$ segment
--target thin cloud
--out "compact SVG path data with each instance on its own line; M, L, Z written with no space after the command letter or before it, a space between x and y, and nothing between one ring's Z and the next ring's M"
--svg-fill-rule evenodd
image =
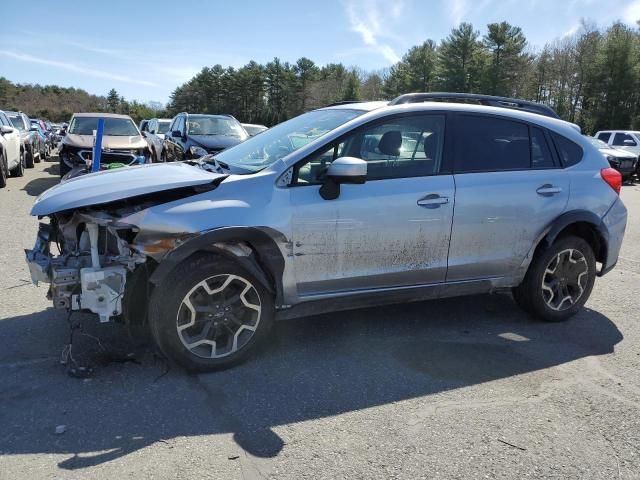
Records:
M634 24L640 20L640 0L636 0L627 5L624 11L624 20L630 24Z
M364 2L360 2L357 6L355 3L347 3L347 12L349 19L351 30L359 34L364 44L368 46L381 55L391 64L398 63L401 59L400 57L390 45L379 39L390 36L382 31L380 18L383 16L383 9L389 9L384 3L373 0ZM397 1L392 9L387 13L394 19L399 18L403 10L403 4Z
M450 9L449 15L452 22L455 26L459 25L465 18L469 11L469 4L467 0L454 0L449 2L445 1L445 9L448 5Z
M97 47L85 43L75 42L76 41L63 40L62 43L90 52L95 53L113 56L121 56L122 52L117 50Z
M155 87L158 85L145 80L141 80L122 75L102 71L69 63L45 59L27 54L11 52L11 51L0 50L0 55L28 63L32 63L50 66L98 78L102 78L130 84Z

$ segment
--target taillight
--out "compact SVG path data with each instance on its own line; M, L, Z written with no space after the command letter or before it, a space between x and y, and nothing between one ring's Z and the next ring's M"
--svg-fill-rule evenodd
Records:
M601 176L604 181L619 195L622 185L622 175L616 170L612 168L605 168L600 170Z

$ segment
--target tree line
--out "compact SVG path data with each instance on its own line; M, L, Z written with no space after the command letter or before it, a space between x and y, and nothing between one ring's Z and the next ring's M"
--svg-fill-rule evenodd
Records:
M640 31L617 21L604 30L583 22L578 32L551 42L538 51L532 50L521 28L503 22L489 24L483 34L468 23L462 23L439 43L429 40L408 50L399 62L388 69L376 72L367 72L340 64L317 65L305 56L294 63L284 62L277 58L263 65L253 61L238 69L219 65L204 68L188 82L180 86L173 92L168 108L171 113L182 111L209 113L231 113L243 121L272 125L310 109L338 101L355 100L387 100L403 93L437 91L477 93L522 98L544 103L554 108L562 118L579 124L587 132L605 128L640 129Z
M129 114L137 121L142 119L169 115L165 110L165 106L158 102L152 102L145 104L135 101L128 101L121 96L113 88L105 97L91 94L82 89L61 87L53 85L44 86L37 84L15 84L4 77L0 77L0 108L9 111L22 111L26 113L32 118L41 118L56 122L63 122L68 121L74 112L107 112Z
M308 110L339 101L364 100L387 100L404 93L434 91L478 93L527 99L550 105L562 118L578 124L588 133L607 128L624 129L640 129L640 29L617 22L604 29L584 22L576 33L555 40L534 51L521 29L506 22L488 24L483 34L470 23L462 23L439 43L429 39L409 49L398 63L387 69L371 72L337 63L322 66L303 56L293 64L276 58L264 65L253 61L240 68L217 66L205 67L189 81L175 89L166 108L157 102L145 104L124 99L114 88L104 96L97 96L80 89L33 85L17 85L0 76L0 105L6 109L20 109L32 116L58 121L68 120L73 112L90 111L125 113L137 120L158 116L171 116L182 111L196 113L231 113L243 122L262 123L271 126Z

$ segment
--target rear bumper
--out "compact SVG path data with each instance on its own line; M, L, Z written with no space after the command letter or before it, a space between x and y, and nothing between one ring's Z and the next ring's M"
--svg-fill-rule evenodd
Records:
M612 270L617 262L626 227L627 219L627 210L620 198L618 197L612 206L602 219L602 223L606 228L608 236L607 241L607 246L606 259L598 275L602 276Z

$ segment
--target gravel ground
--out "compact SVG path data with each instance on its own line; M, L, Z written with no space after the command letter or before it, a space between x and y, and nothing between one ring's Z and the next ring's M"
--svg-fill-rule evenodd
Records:
M534 322L521 313L507 295L478 296L349 312L277 323L271 344L246 364L226 372L191 376L175 368L171 369L146 346L144 334L116 325L101 325L86 315L84 331L100 339L100 344L89 335L75 335L74 359L95 365L94 375L86 379L71 378L58 361L69 334L66 313L53 310L45 298L46 286L31 286L22 251L33 244L38 220L27 215L36 195L57 182L55 158L39 164L0 192L0 440L0 479L79 478L289 478L293 479L388 478L568 478L640 479L640 332L637 309L640 292L640 185L625 185L622 196L629 210L629 224L618 268L598 281L586 309L568 322L556 325Z

